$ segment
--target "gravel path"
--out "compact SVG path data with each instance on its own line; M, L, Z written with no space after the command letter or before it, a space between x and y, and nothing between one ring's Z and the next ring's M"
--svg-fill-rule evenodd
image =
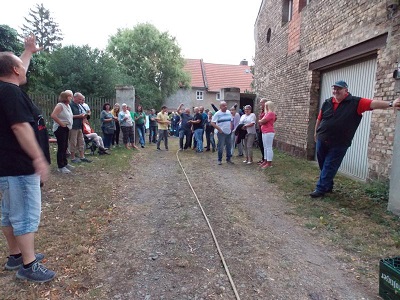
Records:
M254 165L243 165L240 158L234 158L235 165L216 166L216 153L195 154L191 151L178 152L180 160L213 227L220 246L241 299L310 299L314 300L331 299L378 299L377 288L363 285L363 281L356 280L348 265L335 259L341 250L324 245L293 216L283 194L272 184L265 182L263 172ZM177 139L170 138L170 151L156 151L153 144L136 154L131 170L125 181L119 184L119 195L116 203L120 217L110 225L110 229L101 242L101 251L98 258L101 279L110 299L236 299L205 220L176 157Z

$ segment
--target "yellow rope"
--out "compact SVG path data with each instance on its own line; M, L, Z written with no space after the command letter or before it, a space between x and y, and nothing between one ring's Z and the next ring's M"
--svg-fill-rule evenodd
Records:
M182 165L178 155L179 151L177 151L176 156L179 164L182 170L191 189L196 199L201 210L210 230L215 244L222 262L226 273L230 282L231 286L233 290L237 300L240 300L240 298L232 278L227 264L226 263L218 242L208 218L195 191L192 186L190 181Z

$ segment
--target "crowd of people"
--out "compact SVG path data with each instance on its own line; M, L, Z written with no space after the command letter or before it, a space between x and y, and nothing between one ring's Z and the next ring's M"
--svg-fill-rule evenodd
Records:
M168 151L168 136L178 136L180 151L192 149L200 154L204 151L217 151L217 163L221 166L224 152L227 164L233 164L234 149L238 150L238 156L243 156L243 163L250 165L253 161L253 146L257 140L263 158L258 163L262 169L272 167L273 153L272 147L275 134L274 124L277 120L274 103L264 98L260 99L260 112L257 119L250 105L246 105L243 112L235 106L229 109L226 102L221 101L219 109L213 106L214 112L196 106L192 112L182 104L178 107L176 113L169 115L167 106L163 106L158 114L153 108L147 116L139 105L134 113L124 102L121 106L117 103L111 108L111 103L105 103L100 114L102 137L93 130L90 125L91 111L82 93L67 90L60 93L59 101L50 115L54 121L53 131L57 139L57 164L59 172L69 174L74 166L68 163L68 156L72 164L92 162L85 157L85 137L95 142L98 146L100 154L107 154L111 145L119 146L120 131L124 145L127 149L138 148L135 144L134 123L136 122L141 147L145 148L145 121L149 121L149 143L156 143L158 151L164 140L164 148ZM0 110L2 117L0 121L0 169L1 221L2 230L7 242L9 255L4 269L17 271L16 278L42 283L53 279L57 273L46 268L41 262L45 256L40 253L35 253L35 233L38 229L41 211L41 185L48 177L50 160L47 130L39 110L25 92L19 87L27 82L26 75L32 55L42 49L36 45L35 35L29 35L24 42L24 50L20 57L10 52L0 52ZM313 198L321 197L333 190L333 180L360 123L363 112L375 109L400 108L400 98L390 102L368 99L352 96L348 91L348 84L343 81L337 81L333 86L333 96L324 102L319 113L315 128L315 138L320 174L315 190L309 195ZM203 142L204 132L206 137L206 148Z

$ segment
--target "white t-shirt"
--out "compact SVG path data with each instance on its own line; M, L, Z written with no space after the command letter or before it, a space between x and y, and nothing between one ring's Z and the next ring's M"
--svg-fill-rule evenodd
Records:
M212 122L215 122L218 127L220 127L224 134L230 134L232 130L231 129L233 118L231 113L228 109L226 112L221 112L223 111L219 110L213 115L212 120Z
M250 113L252 114L246 115L247 114L242 115L240 120L240 124L245 124L245 125L253 123L254 125L256 122L256 117L254 113ZM256 134L256 127L254 126L250 126L252 127L246 127L247 133L252 134Z

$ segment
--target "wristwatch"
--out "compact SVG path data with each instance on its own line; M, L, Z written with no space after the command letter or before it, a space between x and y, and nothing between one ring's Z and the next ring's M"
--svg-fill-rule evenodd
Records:
M390 101L389 103L389 107L393 107L393 101Z

